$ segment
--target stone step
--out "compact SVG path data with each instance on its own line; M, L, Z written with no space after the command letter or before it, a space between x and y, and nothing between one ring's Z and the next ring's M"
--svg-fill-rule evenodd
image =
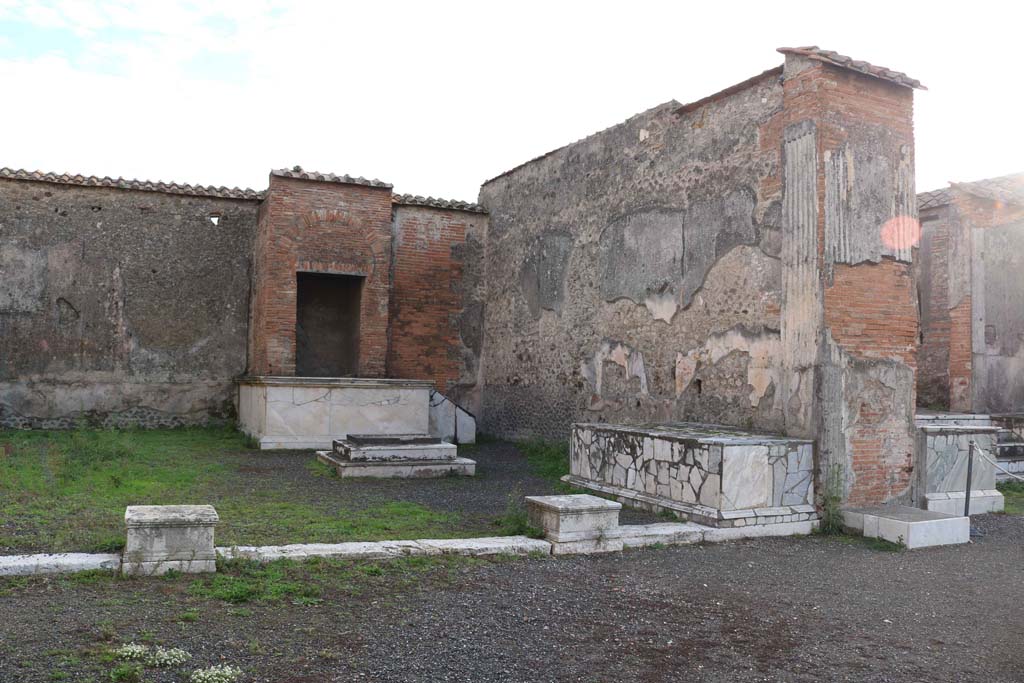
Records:
M883 505L870 507L845 509L842 513L844 523L847 527L861 533L866 537L877 538L903 545L909 549L968 543L970 536L970 518L899 505Z
M343 460L355 462L426 461L424 460L437 461L454 460L457 456L457 447L453 444L429 437L418 437L414 440L403 440L381 438L370 441L363 439L361 443L348 438L333 441L333 452Z
M474 476L476 461L466 458L456 457L451 459L415 460L401 460L353 461L345 459L330 451L317 451L316 454L319 461L334 468L340 478L432 478L454 476Z
M444 443L442 439L425 434L411 433L404 433L402 434L348 434L344 440L359 446L366 446L434 444Z

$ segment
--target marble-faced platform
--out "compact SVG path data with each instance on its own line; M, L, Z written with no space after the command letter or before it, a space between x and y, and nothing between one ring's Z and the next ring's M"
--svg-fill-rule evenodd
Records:
M928 510L963 516L967 485L967 465L971 440L989 457L994 459L996 437L999 429L981 422L959 421L945 424L935 420L924 421L919 417L917 421L918 429L917 445L920 462L925 462L925 468L919 471L917 483L921 507ZM1003 510L1004 498L996 489L996 470L994 465L976 451L972 467L970 514L981 514Z
M350 434L378 435L395 434L429 434L429 413L431 382L415 380L354 378L269 377L243 377L239 382L239 423L242 431L258 440L261 449L330 449L334 440L346 438Z
M688 423L666 423L641 425L573 424L570 446L570 474L562 479L573 485L614 496L626 505L657 512L670 512L681 518L718 528L818 520L814 505L813 442L781 436L755 434L723 426Z

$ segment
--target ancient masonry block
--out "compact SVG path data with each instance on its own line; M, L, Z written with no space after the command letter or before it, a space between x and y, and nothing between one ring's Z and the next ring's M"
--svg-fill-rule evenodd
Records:
M127 530L127 541L122 566L122 573L126 575L146 575L163 574L171 570L189 573L216 572L215 561L214 528L219 520L216 510L210 505L171 505L167 506L130 506L126 508L125 519Z
M552 554L582 554L619 551L623 549L623 542L618 523L618 518L622 504L587 494L580 495L526 496L529 520L531 524L544 530L546 537L552 544Z

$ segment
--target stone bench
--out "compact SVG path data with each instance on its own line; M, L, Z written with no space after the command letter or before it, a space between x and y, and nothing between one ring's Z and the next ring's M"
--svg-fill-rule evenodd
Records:
M127 506L125 516L127 540L122 563L122 573L126 575L148 575L163 574L172 570L188 573L204 573L216 571L216 558L214 542L214 528L220 518L212 505L186 505L152 506Z

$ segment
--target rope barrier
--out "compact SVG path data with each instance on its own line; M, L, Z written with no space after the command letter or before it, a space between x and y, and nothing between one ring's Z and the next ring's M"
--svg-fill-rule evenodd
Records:
M1024 478L1007 470L990 457L987 451L976 445L975 447L981 456L983 458L1007 475L1013 478L1024 482Z

